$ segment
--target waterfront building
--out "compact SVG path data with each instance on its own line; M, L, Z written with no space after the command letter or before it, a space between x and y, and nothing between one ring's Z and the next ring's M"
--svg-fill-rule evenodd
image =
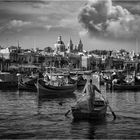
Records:
M2 48L0 51L0 71L8 71L9 70L10 62L10 53L9 48Z
M7 59L0 57L0 71L9 71L9 68L10 64L11 64L9 59Z
M16 46L10 46L9 48L10 56L10 60L11 64L16 63L18 63L18 54L22 52L21 47L18 46L20 45Z
M91 55L83 55L85 56L81 56L81 66L83 70L93 70L95 68L96 62L96 58Z
M5 59L9 59L10 57L10 53L9 48L4 48L0 50L0 56Z
M67 57L71 70L72 69L75 68L73 69L77 68L81 68L81 56L77 54L70 53L66 55L68 55L68 59Z
M53 52L53 49L52 48L48 46L49 47L45 47L44 49L44 53L45 55L50 54L54 53Z
M42 54L37 53L30 51L26 52L20 53L18 55L19 64L27 64L31 65L32 64L39 65L44 62L45 58Z

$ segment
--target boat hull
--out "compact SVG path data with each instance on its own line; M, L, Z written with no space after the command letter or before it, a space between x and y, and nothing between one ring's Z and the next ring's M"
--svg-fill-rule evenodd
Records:
M16 89L18 88L18 82L16 81L4 81L0 82L0 89L3 90Z
M61 96L66 95L73 94L73 93L76 89L77 88L77 84L75 83L76 84L71 84L64 86L57 86L49 85L45 85L45 82L42 80L38 80L37 84L37 88L39 96L39 97L48 96L55 96L53 95L57 96Z
M2 90L6 90L17 89L18 87L18 79L16 75L14 74L13 74L6 72L0 72L0 89Z
M114 84L112 87L113 90L140 90L140 85L124 85Z
M85 85L87 81L86 79L78 81L77 82L77 86L85 86Z
M29 85L25 83L20 82L18 85L18 89L20 90L33 91L37 91L37 89L35 85Z
M101 105L95 105L94 109L91 113L89 110L83 110L73 107L71 108L72 112L72 113L74 120L100 120L105 118L107 109L107 104L105 103L106 104L99 106Z

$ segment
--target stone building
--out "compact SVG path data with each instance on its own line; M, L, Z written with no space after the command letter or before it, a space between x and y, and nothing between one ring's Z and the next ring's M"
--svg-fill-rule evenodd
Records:
M63 37L59 36L57 41L54 45L54 49L55 47L54 52L54 53L58 53L64 55L64 54L66 50L64 42L63 43L62 38Z

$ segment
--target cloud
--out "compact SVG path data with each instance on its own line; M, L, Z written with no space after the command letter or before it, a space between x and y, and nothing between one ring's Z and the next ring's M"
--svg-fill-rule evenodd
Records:
M86 31L88 30L83 30L79 32L79 36L82 37L86 36L88 32Z
M44 28L47 28L45 29L49 30L55 27L51 25L45 25Z
M27 28L30 27L31 23L31 22L24 21L20 20L14 20L16 19L12 20L5 24L0 26L0 32L14 31L15 31L19 32L23 30L23 28Z
M31 22L24 21L20 20L14 20L10 21L8 28L19 27L25 27L32 24L31 23Z
M140 16L138 15L134 15L131 13L126 9L119 5L113 6L111 0L89 0L89 1L81 10L78 17L79 19L79 21L82 25L88 32L91 36L96 36L116 38L118 39L118 38L122 39L123 38L133 38L140 35Z
M59 28L67 30L66 29L70 30L68 29L74 30L75 28L78 29L79 28L79 24L78 23L77 18L64 18L60 20L59 20L57 24L48 24L44 25L44 28L48 30L48 31L52 30L56 29L55 30L59 29Z
M73 28L78 26L78 23L77 18L66 18L61 20L60 19L59 25L63 27L69 27Z
M49 21L50 19L46 16L41 16L37 18L39 19L39 20L43 22Z

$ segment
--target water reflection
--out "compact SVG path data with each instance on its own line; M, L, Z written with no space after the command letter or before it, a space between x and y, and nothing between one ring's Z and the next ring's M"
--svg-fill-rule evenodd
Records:
M138 115L140 119L140 109L139 111L140 105L140 95L138 91L137 92L133 91L113 91L112 93L108 93L108 95L110 103L114 110L117 114L118 115L129 117L129 116L135 118L135 117L138 118Z
M51 96L43 98L36 98L37 104L37 113L40 114L49 113L47 114L52 113L56 113L56 112L61 114L61 113L65 111L66 112L68 108L69 110L71 106L74 102L75 104L76 99L76 95L74 94L70 94L72 95L67 96L69 95L61 97L60 96L56 97L52 96L51 98Z
M104 132L104 136L106 137L106 135L105 131L107 127L107 120L105 119L101 121L77 121L73 120L71 124L71 134L75 134L76 136L76 137L80 134L82 138L87 139L91 139L100 138L101 134L102 136ZM76 135L75 132L76 132L80 133Z

